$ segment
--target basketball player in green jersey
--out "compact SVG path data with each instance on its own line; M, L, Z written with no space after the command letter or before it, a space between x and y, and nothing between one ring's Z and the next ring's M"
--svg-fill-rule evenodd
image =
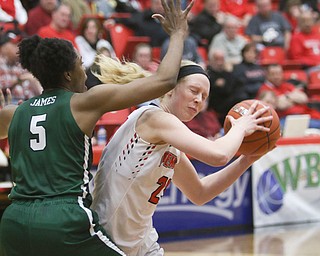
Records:
M193 2L183 11L180 7L182 2L170 0L168 4L162 0L165 15L154 14L170 37L170 47L156 74L146 78L134 79L129 84L109 84L99 85L87 91L85 85L86 76L81 59L70 42L59 39L42 39L37 36L25 39L19 44L19 55L22 66L31 72L40 82L44 90L41 95L30 99L17 106L7 106L0 111L0 139L8 137L14 186L9 196L13 203L5 211L1 220L0 235L0 255L19 256L34 256L73 255L78 256L125 255L108 237L104 230L99 224L96 213L90 209L91 199L89 190L90 172L92 156L91 138L97 120L106 112L130 107L163 95L175 86L182 55L183 43L188 31L187 16L192 6ZM135 66L131 63L122 64L114 61L109 63L109 72L118 74L122 72L124 81L127 69L132 70Z

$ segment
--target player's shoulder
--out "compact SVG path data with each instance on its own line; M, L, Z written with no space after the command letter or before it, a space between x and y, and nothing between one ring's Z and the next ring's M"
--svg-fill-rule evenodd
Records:
M160 108L156 109L157 108L153 108L145 111L143 113L140 117L140 122L142 122L150 127L159 128L164 126L171 125L178 121L179 123L179 119L174 115L165 111Z

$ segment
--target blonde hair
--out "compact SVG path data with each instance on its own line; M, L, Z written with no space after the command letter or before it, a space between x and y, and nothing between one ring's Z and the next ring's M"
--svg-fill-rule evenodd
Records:
M118 59L114 59L106 56L102 54L100 54L96 57L95 64L98 68L97 72L93 71L93 74L102 82L108 84L125 84L130 82L136 79L150 76L152 73L145 70L137 64L132 62L124 61L122 62Z
M106 84L125 84L130 82L136 79L147 77L152 75L152 73L143 69L142 67L135 63L126 61L121 62L118 58L111 58L106 56L102 54L98 54L95 60L94 66L96 67L92 72L100 81ZM199 65L192 61L188 60L181 60L181 67L189 65Z

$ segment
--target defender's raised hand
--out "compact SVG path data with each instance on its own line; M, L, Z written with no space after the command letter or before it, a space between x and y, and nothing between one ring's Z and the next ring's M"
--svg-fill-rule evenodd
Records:
M157 19L161 24L164 30L170 35L171 35L176 32L183 32L186 36L188 33L188 25L187 18L188 14L192 7L194 3L194 0L189 4L185 10L181 10L181 0L173 1L175 0L161 0L163 8L164 8L164 16L160 14L153 14L152 17Z

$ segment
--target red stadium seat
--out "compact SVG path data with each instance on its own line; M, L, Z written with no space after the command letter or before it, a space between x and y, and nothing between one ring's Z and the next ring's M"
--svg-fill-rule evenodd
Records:
M112 44L114 48L116 55L119 59L123 59L124 58L130 60L132 57L133 52L136 45L140 43L147 43L151 42L149 37L141 36L136 36L134 35L134 31L124 25L120 24L114 24L116 25L109 27L109 32Z
M308 83L308 77L307 73L303 70L297 69L293 69L295 70L287 69L289 70L284 70L284 76L285 80L295 80L300 81L306 84Z
M200 47L197 47L198 52L202 58L205 64L206 63L208 62L208 53L206 48L202 46L198 46Z
M307 89L311 96L315 94L320 95L320 70L316 70L318 71L314 71L310 73L309 74L309 83Z
M161 47L153 47L152 50L152 57L154 61L159 62L160 62L161 58Z
M284 62L286 58L286 53L283 47L274 47L268 46L270 47L266 47L262 50L261 51L259 56L260 60L260 64L263 65L278 64L282 65Z
M109 141L112 136L121 125L122 124L125 122L128 116L131 112L132 111L131 107L126 109L115 111L109 112L104 114L96 124L96 131L98 130L100 126L104 126L107 132L107 141Z
M288 69L297 69L301 68L301 64L297 61L288 59L286 50L282 47L278 46L268 46L261 50L259 57L259 61L261 65L279 64L283 66L283 69L287 70Z
M131 112L131 109L129 108L121 110L108 112L103 115L98 122L97 125L120 125L126 120L128 116Z

